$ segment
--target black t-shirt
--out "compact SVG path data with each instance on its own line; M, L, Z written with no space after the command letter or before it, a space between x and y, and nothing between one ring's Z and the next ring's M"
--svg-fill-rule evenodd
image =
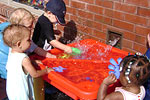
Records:
M43 15L41 15L38 20L35 26L35 27L32 39L34 43L38 45L39 47L43 48L44 44L45 44L45 40L47 40L48 43L53 40L55 40L54 32L53 27L53 23L51 23L49 19Z

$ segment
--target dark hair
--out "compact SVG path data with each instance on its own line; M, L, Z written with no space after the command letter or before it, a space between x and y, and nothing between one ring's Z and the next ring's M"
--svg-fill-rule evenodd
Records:
M150 63L147 57L142 55L129 55L127 56L121 61L120 65L121 73L122 71L127 79L128 83L130 83L130 82L137 85L142 85L146 82L150 75Z

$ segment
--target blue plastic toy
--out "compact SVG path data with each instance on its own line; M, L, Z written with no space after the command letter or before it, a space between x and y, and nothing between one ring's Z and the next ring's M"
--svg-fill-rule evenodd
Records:
M117 61L117 62L112 58L111 57L110 62L111 64L107 67L110 69L115 71L109 71L109 75L110 73L114 73L117 79L119 79L120 74L119 67L120 69L119 65L122 60L122 58L118 58ZM118 65L117 63L118 61Z
M57 67L53 67L54 71L57 72L64 72L62 71L67 69L62 67L63 66L59 66Z
M86 77L86 80L89 80L91 83L93 81L90 77Z

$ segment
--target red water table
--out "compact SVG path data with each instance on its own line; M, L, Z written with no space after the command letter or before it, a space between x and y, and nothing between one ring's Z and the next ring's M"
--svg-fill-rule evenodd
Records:
M76 100L80 99L81 100L95 100L97 97L97 93L100 85L104 78L108 76L109 68L108 70L108 65L110 64L109 60L112 58L117 61L117 60L120 56L122 58L128 55L128 52L126 52L116 48L110 46L91 39L86 39L80 41L76 43L69 44L70 46L75 47L81 50L83 52L79 55L72 55L66 54L62 51L58 49L53 49L49 52L56 55L58 59L54 58L43 58L36 55L31 56L32 59L39 59L44 63L40 65L41 70L42 69L43 69L47 66L52 68L56 67L60 67L64 69L63 70L62 72L51 72L43 77L46 81L57 88L61 91L65 93L69 96ZM113 91L115 86L120 84L118 82L117 84L111 85L108 90L109 93Z

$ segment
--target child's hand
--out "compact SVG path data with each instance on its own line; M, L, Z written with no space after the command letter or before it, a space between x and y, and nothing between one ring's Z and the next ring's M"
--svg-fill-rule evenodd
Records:
M71 52L72 54L72 48L69 46L67 46L64 51L65 52L70 54Z
M46 67L47 74L52 71L55 71L53 69L49 67L50 68Z
M39 60L31 60L31 61L35 68L36 66L37 68L38 64L44 64Z
M51 58L56 58L56 56L49 53L47 53L46 57Z
M109 75L109 76L104 79L103 82L104 84L109 85L110 85L116 82L117 80L116 76L112 73L110 74Z
M40 64L44 64L40 61L42 60L35 60L34 59L35 63Z

